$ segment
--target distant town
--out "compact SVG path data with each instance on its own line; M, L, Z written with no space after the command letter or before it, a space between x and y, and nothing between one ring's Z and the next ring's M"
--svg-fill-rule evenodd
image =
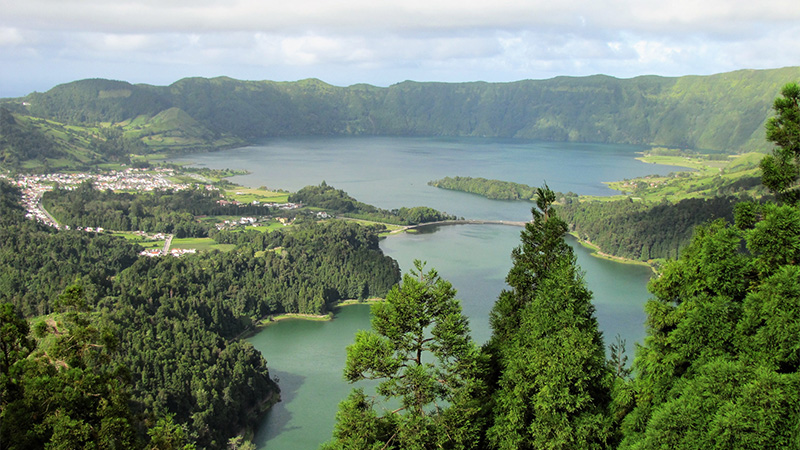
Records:
M28 212L27 217L57 228L61 226L41 207L41 198L43 194L57 186L67 189L73 189L85 181L91 181L97 189L148 191L159 189L169 189L178 190L187 189L191 185L173 182L168 178L175 175L175 170L167 168L145 169L129 168L122 171L112 171L102 174L74 173L58 173L31 175L21 174L13 178L3 174L0 175L22 190L23 204Z
M0 173L0 177L19 187L22 193L22 202L27 211L26 217L61 230L61 225L42 207L41 200L44 193L58 187L66 189L74 189L86 181L91 181L95 189L119 191L133 191L142 192L158 190L170 190L177 191L191 188L194 184L180 183L171 180L176 174L175 170L170 168L141 169L137 168L130 168L123 170L115 170L100 174L80 173L24 174L12 176ZM160 233L150 235L142 230L135 233L148 240L165 240L164 248L144 250L140 255L149 257L166 255L179 256L188 253L195 253L196 249L170 249L172 235ZM226 220L216 225L217 229L232 228L241 225L257 226L258 219L254 217L242 217L237 220ZM262 205L285 210L299 209L302 205L293 203L261 203ZM85 226L76 228L81 231L101 233L107 231L100 227ZM239 201L220 199L219 203L225 205L241 205ZM285 225L289 225L293 220L279 216L276 220ZM328 214L324 212L316 212L317 218L329 218ZM212 184L204 184L205 189L216 189ZM69 230L69 225L63 228ZM253 204L260 204L255 200Z

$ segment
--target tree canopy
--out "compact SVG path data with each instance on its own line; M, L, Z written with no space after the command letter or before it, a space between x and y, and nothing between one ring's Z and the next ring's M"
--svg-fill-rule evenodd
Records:
M379 416L375 410L376 401L366 396L363 389L356 389L340 406L334 438L326 448L387 448L410 449L445 448L473 448L481 437L475 419L480 407L474 399L482 386L478 376L478 349L469 336L468 322L462 311L451 283L441 279L435 270L425 271L424 264L416 260L414 271L404 275L401 285L395 287L387 294L386 301L372 306L372 330L358 332L352 345L348 347L344 377L352 383L362 380L380 380L376 391L382 397L399 406L392 411Z

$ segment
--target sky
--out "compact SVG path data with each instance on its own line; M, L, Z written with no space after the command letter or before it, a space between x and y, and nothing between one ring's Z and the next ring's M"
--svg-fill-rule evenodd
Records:
M236 79L290 81L315 77L333 85L346 86L359 83L386 86L406 80L454 82L475 81L500 82L598 74L627 78L643 75L706 75L742 69L766 69L800 65L800 0L545 0L62 0L0 0L0 97L15 97L48 90L55 85L85 78L106 78L165 86L185 77L229 76Z

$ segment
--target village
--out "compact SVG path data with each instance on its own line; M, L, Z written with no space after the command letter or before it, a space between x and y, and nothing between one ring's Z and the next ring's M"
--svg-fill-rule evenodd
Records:
M101 174L79 173L20 174L13 177L0 173L0 178L4 178L22 191L22 204L27 209L26 217L57 229L63 228L42 206L41 200L44 193L53 189L57 186L66 189L72 189L89 180L96 189L119 191L132 191L143 192L168 189L175 191L192 188L190 184L176 182L169 179L176 175L175 170L170 168L143 169L128 168L124 170L115 170ZM190 253L196 253L195 249L170 248L172 235L163 233L149 234L143 231L137 231L136 234L146 240L165 241L163 248L146 249L139 254L143 256L153 257L166 255L179 256ZM225 220L216 225L217 229L231 229L242 225L259 226L259 220L254 217L242 217L237 220ZM265 203L261 205L283 210L299 209L302 205L292 203ZM76 228L84 232L101 233L107 231L101 227L85 226ZM219 204L242 205L239 201L220 199ZM285 226L291 224L292 219L282 217L275 219ZM329 217L325 212L317 212L319 218ZM214 189L214 185L205 185L205 189ZM63 229L70 230L70 226L64 226Z
M57 186L67 189L72 189L87 181L91 181L97 189L148 191L159 189L169 189L178 190L190 188L188 184L176 183L168 179L176 174L173 169L166 168L148 169L129 168L121 171L116 170L101 174L75 173L59 173L28 175L20 174L13 178L1 173L0 177L4 178L21 189L23 204L28 212L27 217L60 229L60 225L41 207L41 198L43 194ZM85 231L96 231L91 226Z

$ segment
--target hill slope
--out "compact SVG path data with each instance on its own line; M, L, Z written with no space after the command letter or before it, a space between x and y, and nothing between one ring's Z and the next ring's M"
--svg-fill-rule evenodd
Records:
M73 125L102 124L120 126L126 135L140 139L151 150L218 148L269 136L362 134L406 136L475 136L508 137L547 140L639 144L736 152L764 150L763 125L770 114L772 100L783 84L800 79L800 67L767 70L745 70L709 76L664 77L650 76L622 79L599 75L579 78L563 77L507 83L423 83L407 81L385 88L363 85L336 87L315 79L292 82L244 81L227 78L187 78L167 86L136 85L120 81L93 79L59 85L44 93L33 93L5 104L14 104L12 111ZM177 139L145 139L153 135L181 137ZM168 110L170 120L154 119Z

